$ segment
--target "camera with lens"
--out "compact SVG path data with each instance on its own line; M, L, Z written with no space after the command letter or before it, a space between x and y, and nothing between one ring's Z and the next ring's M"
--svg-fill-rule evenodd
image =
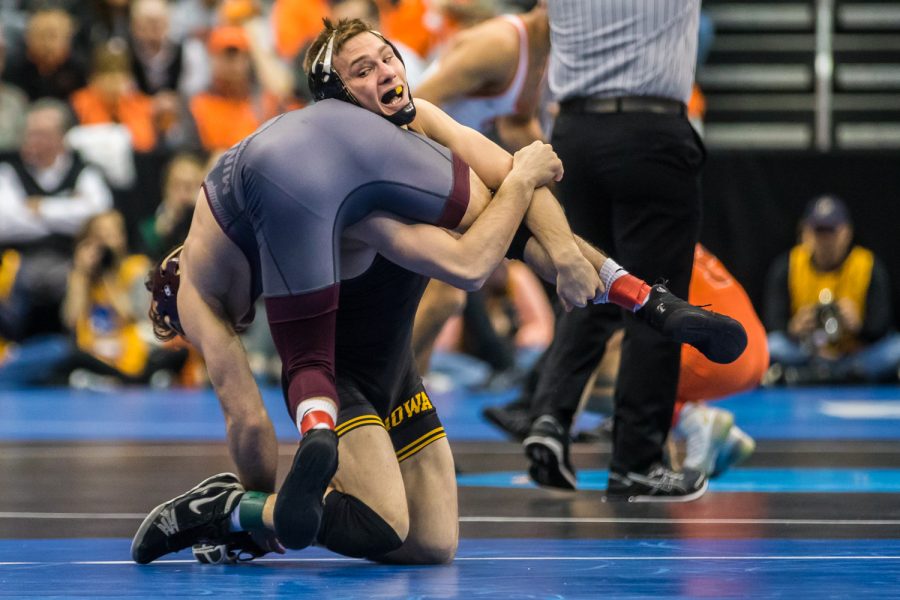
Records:
M816 333L823 339L824 343L830 344L834 344L841 338L843 327L839 310L835 303L830 302L817 305L816 310Z
M108 246L103 246L98 264L99 270L102 272L106 272L115 266L116 260L116 253Z
M844 326L833 292L826 287L819 292L818 303L815 308L815 328L811 335L812 345L817 348L835 344L842 338Z

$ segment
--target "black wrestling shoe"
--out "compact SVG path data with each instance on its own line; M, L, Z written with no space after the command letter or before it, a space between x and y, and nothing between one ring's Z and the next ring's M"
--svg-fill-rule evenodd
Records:
M196 543L223 538L229 531L229 514L238 503L245 490L233 473L223 473L206 479L187 492L157 506L145 519L136 533L131 546L131 554L134 561L140 564L147 564L166 554L184 549Z
M523 408L507 405L486 407L482 411L482 416L488 421L510 436L513 440L521 442L527 437L532 423L530 411L527 407Z
M568 434L555 417L549 415L545 415L540 417L535 421L523 443L526 454L531 462L528 473L530 478L537 484L543 487L566 490L575 490L577 482L575 473L569 459L569 448L570 442Z
M274 523L276 536L287 549L305 549L314 542L322 519L324 494L337 469L338 463L338 438L334 431L327 429L313 429L305 434L295 455L292 467L278 493L274 509Z
M737 321L727 316L692 305L671 293L664 285L658 284L652 286L647 303L635 313L652 327L674 341L691 345L713 362L723 364L731 363L742 354L747 344L747 335L743 326Z
M688 469L678 472L657 464L642 473L630 472L623 474L609 471L607 491L603 501L612 502L688 502L701 497L708 488L708 481L704 473Z

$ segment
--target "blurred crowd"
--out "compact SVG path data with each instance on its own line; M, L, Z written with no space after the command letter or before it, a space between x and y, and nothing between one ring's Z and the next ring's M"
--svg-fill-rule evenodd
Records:
M148 268L184 239L205 172L218 155L272 117L311 102L301 62L324 17L359 17L376 25L401 50L413 89L457 32L504 12L519 12L535 3L511 0L35 0L3 0L0 7L0 386L55 384L94 387L126 383L199 385L203 380L203 368L193 351L178 342L157 343L146 317L148 298L143 285ZM766 325L774 333L769 383L800 383L839 379L896 380L900 346L891 333L890 288L877 257L850 250L850 212L838 198L837 216L804 215L798 248L774 268L767 294ZM554 316L548 294L523 264L505 265L440 335L434 358L434 385L460 385L495 388L518 384L552 338ZM276 382L281 372L262 320L245 335L252 366L261 378ZM689 107L693 124L701 130L704 100L697 89ZM711 45L712 24L707 18L701 22L700 64ZM882 345L863 361L837 361L877 341ZM817 272L839 272L847 259L855 275L820 277ZM836 259L825 258L828 244L838 244ZM542 113L552 114L552 104L545 99Z
M198 384L203 378L195 356L176 342L159 345L146 321L148 299L143 287L147 269L184 239L204 174L219 154L275 115L306 105L311 99L301 65L307 46L322 27L322 17L358 17L372 22L402 50L412 85L456 31L517 6L515 0L262 0L16 0L0 2L0 358L0 385L63 384L92 387L125 383ZM261 377L276 378L279 369L263 327L247 333L248 352Z

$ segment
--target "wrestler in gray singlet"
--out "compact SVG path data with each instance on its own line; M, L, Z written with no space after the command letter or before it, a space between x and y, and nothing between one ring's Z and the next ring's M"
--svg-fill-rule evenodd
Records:
M304 109L287 113L272 120L223 155L203 183L212 211L224 232L243 250L254 272L254 297L261 292L267 298L293 296L325 288L339 282L339 242L343 230L374 210L384 210L409 219L450 228L457 226L468 204L468 166L447 149L418 134L400 128L365 109L337 100L326 100Z
M375 210L384 210L414 221L455 228L467 209L469 197L469 166L447 149L418 134L403 129L365 109L337 100L324 100L312 106L277 117L223 155L207 177L203 186L213 214L224 232L239 246L251 266L252 298L264 295L272 337L283 363L289 411L294 419L298 405L307 398L323 396L337 400L334 371L335 321L340 287L339 246L343 230Z

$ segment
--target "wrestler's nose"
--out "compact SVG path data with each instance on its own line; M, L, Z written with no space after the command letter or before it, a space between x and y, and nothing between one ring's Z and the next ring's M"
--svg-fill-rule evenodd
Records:
M383 84L392 82L397 76L397 72L391 65L381 62L383 63L379 63L379 67L380 83Z

